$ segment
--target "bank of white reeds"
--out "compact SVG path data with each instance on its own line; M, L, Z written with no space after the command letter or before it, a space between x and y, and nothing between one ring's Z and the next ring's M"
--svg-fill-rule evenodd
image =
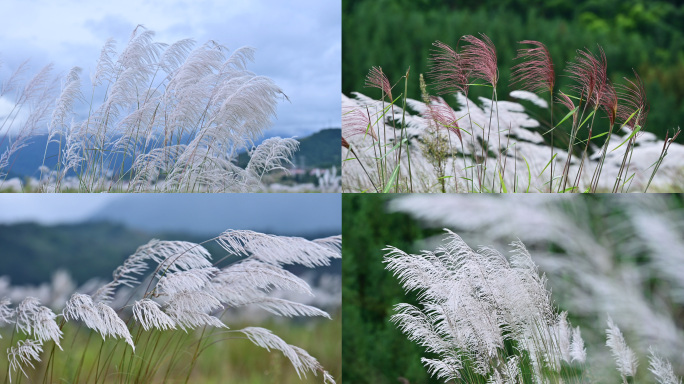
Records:
M19 380L24 376L32 381L69 381L89 380L112 382L149 382L153 380L167 380L174 364L183 366L186 383L200 354L212 342L228 342L232 338L247 338L260 347L281 351L289 360L300 377L320 373L326 383L335 381L315 358L302 349L290 344L266 329L257 327L232 329L220 319L220 312L230 308L256 306L276 316L319 316L331 318L326 312L309 305L281 298L276 293L285 291L313 295L311 288L303 279L284 269L285 265L298 264L311 268L329 265L330 259L341 258L341 236L310 240L301 238L276 236L243 230L229 230L215 238L199 244L181 241L167 241L153 240L139 248L114 271L112 281L102 286L93 294L75 293L67 300L61 313L56 314L33 297L28 297L14 305L7 299L0 300L0 327L11 328L11 337L0 341L7 345L8 381ZM183 353L179 348L157 348L168 333L172 338L178 333L192 335L191 340ZM77 327L79 332L90 332L84 350L74 349L74 340L65 340L63 330L66 326ZM56 377L54 363L56 354L75 354L80 361L67 369L58 369ZM215 241L225 252L225 256L216 261L202 244ZM128 287L128 301L122 306L113 306L112 299L122 287ZM94 332L103 338L100 346L90 344ZM188 361L179 363L179 353L187 354ZM156 372L165 366L166 375ZM223 267L225 260L236 260ZM216 341L216 329L222 338ZM104 349L107 343L114 349ZM97 362L93 365L93 356L97 356Z

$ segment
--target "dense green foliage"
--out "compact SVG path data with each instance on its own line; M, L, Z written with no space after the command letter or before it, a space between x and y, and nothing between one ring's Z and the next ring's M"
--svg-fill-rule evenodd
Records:
M12 285L39 284L50 280L51 274L58 269L68 269L73 279L79 284L96 277L111 278L111 273L122 263L124 259L135 251L137 247L148 242L150 238L148 234L128 229L120 225L105 223L89 223L54 226L44 226L32 223L0 226L0 243L2 247L2 256L0 260L0 275L10 275Z
M343 228L344 238L343 257L343 330L344 338L342 343L343 369L343 382L351 383L395 384L400 376L414 383L440 382L430 378L420 361L423 349L411 342L389 321L394 304L407 301L401 288L392 274L384 269L382 249L389 244L411 250L415 240L436 232L423 230L405 214L385 214L383 205L387 200L384 196L351 194L343 194ZM410 297L408 301L415 303L415 297Z
M428 59L433 41L439 40L454 46L462 35L486 33L496 46L500 75L498 91L500 101L508 97L510 70L520 40L537 40L546 44L554 61L557 78L557 88L569 92L570 80L562 74L567 62L573 60L577 49L587 48L597 53L596 44L602 45L607 57L609 77L616 84L625 83L623 77L633 78L632 68L638 71L645 83L651 110L645 129L663 139L666 131L679 126L684 119L684 32L680 26L684 15L683 1L607 0L555 0L551 1L529 0L484 1L426 0L343 0L343 94L358 91L379 99L379 90L364 89L364 78L372 66L381 66L392 84L399 83L403 91L401 78L410 66L409 98L419 99L418 74L429 72ZM530 114L548 126L548 112L530 107ZM491 88L472 87L471 96L491 97ZM558 107L554 116L563 116L568 111Z

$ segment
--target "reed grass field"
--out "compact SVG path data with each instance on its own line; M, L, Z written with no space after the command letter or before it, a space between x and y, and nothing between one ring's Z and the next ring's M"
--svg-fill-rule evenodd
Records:
M55 354L52 360L36 364L35 374L31 374L31 380L19 376L12 383L42 382L44 371L49 368L50 376L64 378L64 382L123 383L141 381L137 378L145 377L147 382L182 383L186 381L189 362L192 358L192 348L196 347L197 336L194 331L189 334L166 331L148 331L140 337L139 350L148 350L126 374L117 373L113 362L123 357L124 350L121 345L110 340L103 342L94 331L84 330L77 326L68 324L63 328L65 340L71 340L62 346L70 352ZM189 382L206 383L223 383L227 378L240 383L320 383L322 378L311 375L300 379L288 359L277 351L269 352L241 338L210 330L201 345L202 351L189 378ZM270 321L258 325L271 330L286 340L297 340L298 345L318 357L320 362L329 369L333 377L341 377L341 319L339 314L331 314L333 320L299 322L295 321ZM3 373L3 382L7 382L8 359L1 359L0 369ZM173 351L157 359L154 355L155 345L157 351L167 347ZM79 381L67 379L75 377L79 364L83 365L84 376ZM3 344L12 338L11 332L5 329L1 332ZM233 328L241 328L255 324L236 323ZM157 371L151 375L146 370L147 366ZM101 356L99 349L103 345ZM103 369L108 364L110 369Z

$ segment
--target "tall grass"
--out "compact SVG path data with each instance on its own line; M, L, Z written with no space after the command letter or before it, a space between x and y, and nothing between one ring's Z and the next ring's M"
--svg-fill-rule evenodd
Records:
M538 269L524 245L519 241L512 243L513 251L508 259L493 248L481 247L475 252L457 235L447 230L446 240L433 251L423 251L419 254L410 254L393 247L386 247L385 268L392 271L407 292L416 292L420 306L402 303L394 306L396 313L391 319L410 339L425 348L429 355L421 360L432 376L447 381L470 383L591 383L591 355L587 355L579 327L571 328L566 311L559 314L553 304L545 276L539 274ZM636 376L638 365L637 357L627 344L617 325L608 316L606 332L606 345L612 352L617 370L623 383ZM669 363L651 351L649 369L659 384L682 383L675 375Z
M267 329L258 327L231 328L220 319L222 310L247 306L256 306L279 317L318 316L330 319L330 315L315 307L280 298L274 292L284 291L313 295L310 286L302 279L284 269L283 265L298 264L311 268L328 265L331 259L341 257L341 236L312 240L268 235L250 231L229 230L214 238L200 244L186 242L153 240L142 246L114 272L112 281L102 286L93 294L73 293L60 314L56 314L33 298L28 297L13 307L8 299L0 301L0 326L10 326L7 353L8 364L5 382L21 382L23 377L35 382L174 382L191 382L198 376L193 374L202 354L234 339L245 339L262 348L279 350L290 363L299 377L321 374L325 382L334 382L333 378L316 359L303 349L290 344ZM225 249L226 255L215 262L203 245L213 241ZM124 296L124 306L113 306L115 295Z
M680 274L684 251L684 214L681 197L677 195L643 196L567 195L563 198L546 196L473 196L452 194L440 196L407 196L391 201L390 212L405 212L434 230L448 226L471 244L490 244L497 249L505 249L512 239L519 238L532 252L535 262L547 276L556 302L582 329L582 335L590 346L605 343L605 337L600 330L606 322L606 315L610 315L620 326L641 360L646 358L650 346L658 346L658 353L670 360L679 376L684 376L684 319L679 315L684 305L684 275ZM603 369L592 369L599 382L611 382L610 367L602 362ZM607 350L594 347L592 360L610 361ZM638 382L647 381L647 377L639 377Z
M48 147L57 149L55 167L48 167L44 156L41 172L41 191L77 190L82 191L234 192L257 191L263 188L261 181L266 174L278 169L284 170L299 143L291 138L272 137L255 146L255 142L262 138L276 112L277 101L288 98L272 80L249 71L246 66L254 59L254 50L246 46L229 53L227 48L214 41L198 46L189 38L169 45L154 41L154 33L138 25L121 52L117 52L115 41L110 39L104 46L87 86L82 87L81 68L73 67L62 81L61 91L56 94L55 83L49 75L50 65L27 83L23 90L15 91L22 67L4 84L0 96L14 91L15 107L1 122L2 141L11 143L0 158L0 171L11 170L11 158L46 124L48 132ZM236 165L237 153L248 149L251 159L244 169Z
M482 33L480 38L468 35L459 39L456 48L439 41L435 42L430 58L431 66L429 86L420 85L423 103L408 99L405 92L392 100L392 88L379 67L373 68L369 77L377 81L366 84L383 90L379 103L358 93L354 101L343 96L343 135L348 149L345 185L347 191L367 190L366 185L373 185L376 192L390 192L389 188L378 187L403 178L418 181L421 190L447 192L445 179L452 179L450 192L514 192L536 190L542 192L625 192L634 187L645 191L658 170L673 138L666 136L662 150L646 159L634 154L639 144L636 139L644 134L649 107L644 85L636 71L633 78L614 87L608 78L606 57L599 45L597 54L588 49L581 50L564 71L576 83L566 92L556 89L556 70L549 52L542 42L525 40L516 58L519 62L513 68L511 83L528 92L516 91L510 94L549 109L550 116L548 128L543 134L522 132L520 128L531 127L519 107L497 100L498 73L496 48L488 37ZM556 148L553 141L555 128L571 124L566 152ZM468 93L472 87L492 88L490 101L481 98L482 110L469 100ZM439 94L455 95L461 110L451 110L443 99L430 94L429 87ZM554 121L554 106L563 106L561 118ZM391 191L398 192L413 190L397 183ZM588 140L580 140L579 130L588 131ZM388 177L388 153L395 157L389 167L392 177ZM400 158L398 148L406 147L406 158ZM407 115L406 106L416 111L420 115ZM546 140L551 151L541 155ZM439 141L448 141L448 146L442 150ZM398 129L401 133L401 143L396 138ZM420 158L426 158L429 164L421 164ZM357 168L356 163L364 168L363 175ZM596 115L606 117L606 125ZM614 137L617 132L624 133L624 137ZM533 93L545 96L548 102ZM402 108L394 105L401 100ZM345 114L356 117L344 119Z

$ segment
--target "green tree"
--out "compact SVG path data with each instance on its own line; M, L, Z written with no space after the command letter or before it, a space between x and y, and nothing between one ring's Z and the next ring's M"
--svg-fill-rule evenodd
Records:
M382 249L389 244L412 248L415 240L436 232L431 230L424 230L405 214L386 214L385 205L388 200L384 196L353 194L343 194L343 224L344 242L342 263L343 269L343 340L342 345L343 367L343 383L395 384L400 376L414 383L440 382L430 378L420 361L420 357L424 355L422 348L409 341L389 320L393 312L392 308L395 303L406 302L405 295L395 278L384 268ZM409 302L415 302L415 297L409 296Z

